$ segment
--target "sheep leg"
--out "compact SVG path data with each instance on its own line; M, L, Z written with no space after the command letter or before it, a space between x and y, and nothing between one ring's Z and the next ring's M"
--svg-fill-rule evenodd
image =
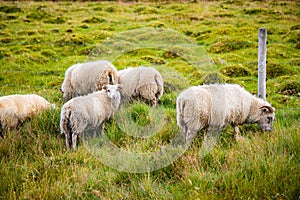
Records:
M100 136L103 136L103 134L105 126L104 122L102 122L101 129Z
M180 127L179 133L179 137L177 137L173 140L172 141L173 147L177 148L178 147L183 148L183 145L186 145L182 143L185 143L186 137L187 127L185 126L182 127Z
M98 127L94 129L94 137L101 137L103 134L104 126L104 122L101 122L99 126Z
M70 149L71 144L72 146L72 141L70 133L66 133L65 135L66 139L66 146L68 152Z
M186 133L186 144L189 145L190 145L190 144L193 140L196 135L197 131L188 129Z
M78 134L74 133L72 135L72 144L73 150L76 150L77 146L77 140Z
M234 126L234 132L237 134L235 135L239 135L239 131L238 126Z
M152 99L151 101L152 107L156 107L157 105L157 99Z
M0 136L3 137L2 130L3 132L2 128L3 130L2 124L0 119Z
M97 128L93 128L92 132L93 130L93 137L91 138L96 138L98 135L98 129Z
M2 124L0 119L0 137L4 138L3 137L3 133L2 133L4 129L3 125Z
M239 130L238 126L234 126L234 132L237 134L235 135L236 141L243 140L245 139L243 137L239 135Z
M175 137L171 142L173 147L176 148L183 148L187 146L188 146L187 143L187 137L188 127L184 123L178 126L180 127L179 131L178 136Z

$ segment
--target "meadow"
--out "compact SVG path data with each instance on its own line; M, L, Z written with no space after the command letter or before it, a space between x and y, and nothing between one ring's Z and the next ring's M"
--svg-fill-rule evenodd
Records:
M0 139L0 199L299 199L300 193L300 47L300 5L298 1L286 0L253 0L249 1L231 0L209 1L126 1L92 2L64 2L0 1L0 95L36 93L56 104L57 108L43 113L32 119L26 121L15 130L6 131ZM165 91L159 102L161 110L153 110L146 104L137 102L129 108L129 118L122 118L122 113L108 122L105 128L105 134L114 145L127 151L148 153L156 151L163 145L168 145L178 131L176 123L176 97L180 91L192 85L212 83L233 83L240 84L253 94L257 94L257 73L258 29L262 27L267 28L268 35L267 54L267 99L276 109L276 119L273 132L261 132L257 125L246 125L240 128L244 140L240 142L235 140L233 128L228 127L224 130L217 143L209 153L202 155L201 148L205 131L200 131L191 146L177 159L162 168L142 173L132 173L107 166L92 154L81 141L77 151L66 152L65 139L59 130L60 109L63 103L59 90L64 78L64 73L67 68L76 63L99 59L110 59L117 69L140 65L156 67L163 74ZM146 139L129 135L123 130L136 124L143 128L156 123L161 123L154 135ZM120 120L127 123L120 125Z

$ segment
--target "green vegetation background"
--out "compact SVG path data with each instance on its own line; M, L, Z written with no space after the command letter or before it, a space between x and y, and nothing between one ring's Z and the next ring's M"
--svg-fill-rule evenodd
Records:
M184 199L299 199L300 191L300 164L299 160L300 140L300 111L299 106L300 84L300 53L300 5L298 1L276 0L255 1L221 0L219 1L187 1L104 2L0 2L0 95L36 93L57 104L59 108L42 114L35 118L27 121L16 130L10 131L0 138L0 199ZM120 172L103 165L96 159L81 145L76 152L66 153L64 139L59 130L59 109L63 103L59 91L66 69L75 63L89 60L91 52L102 42L123 32L144 27L172 29L194 40L203 47L218 70L217 81L240 84L253 94L257 94L257 28L266 27L268 31L267 62L267 99L276 109L276 119L273 133L261 133L256 125L245 126L241 128L242 134L247 139L243 142L236 142L231 126L226 129L212 152L203 158L199 154L204 131L200 132L190 149L181 157L169 166L154 172L139 174ZM125 149L150 151L169 141L177 132L175 102L177 93L172 89L185 86L205 83L205 77L178 55L158 49L140 49L127 54L113 61L118 70L128 66L155 65L171 68L186 78L190 83L183 83L175 79L166 80L166 92L159 103L166 108L166 117L167 123L159 133L148 141L131 138L121 131L114 120L110 120L105 130L114 143ZM149 118L145 112L148 108L146 104L138 104L133 108L132 115L137 124L147 125Z

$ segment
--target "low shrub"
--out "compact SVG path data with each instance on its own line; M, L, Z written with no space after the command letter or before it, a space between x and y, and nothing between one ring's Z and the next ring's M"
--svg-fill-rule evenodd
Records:
M240 64L238 65L233 65L224 67L220 69L220 72L225 75L231 77L238 77L251 76L252 74L250 70L246 67Z
M62 24L66 22L66 19L62 17L59 16L59 17L52 18L44 21L45 23L54 24Z
M93 18L89 18L82 21L82 23L91 23L92 24L97 23L101 23L106 22L106 19L105 18L91 17Z
M235 39L226 37L222 37L224 38L221 38L216 41L210 46L209 51L212 53L223 53L230 52L236 50L248 48L253 46L252 43L242 40Z
M279 88L277 92L283 94L288 95L292 95L299 96L300 92L300 81L299 79L297 80L288 80L280 84Z
M5 5L1 6L0 7L0 12L9 13L13 13L22 12L24 11L20 8L16 6L12 6Z

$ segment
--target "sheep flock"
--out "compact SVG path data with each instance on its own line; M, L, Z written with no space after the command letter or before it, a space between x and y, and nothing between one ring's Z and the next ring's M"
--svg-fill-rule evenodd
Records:
M159 104L159 99L163 96L164 87L163 78L159 72L154 67L138 67L125 69L118 71L110 61L104 60L95 61L77 64L73 65L66 70L64 80L61 87L62 98L64 103L61 109L60 120L60 124L61 134L64 134L66 139L66 149L68 150L77 148L78 137L86 132L98 137L103 135L103 128L107 120L114 117L114 115L121 106L128 103L133 104L137 101L144 101L154 107ZM252 95L239 85L233 84L209 84L189 87L178 95L176 102L176 116L177 124L180 129L180 133L183 134L186 143L190 144L198 131L208 127L212 127L219 131L223 130L228 124L233 127L237 137L239 136L238 125L257 123L263 131L271 131L275 115L275 108L268 102ZM42 97L34 94L28 95L12 95L0 97L0 133L16 128L23 122L46 110L57 107Z

